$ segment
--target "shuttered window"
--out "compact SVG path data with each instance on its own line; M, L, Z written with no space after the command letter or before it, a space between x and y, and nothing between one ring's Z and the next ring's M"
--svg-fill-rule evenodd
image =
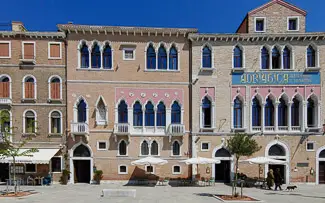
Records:
M51 96L50 94L51 97L49 98L54 99L61 99L61 95L60 92L61 94L60 87L60 80L58 78L54 78L51 80L50 87L50 92Z
M8 77L5 77L1 79L0 84L0 98L9 98L10 96L10 82Z
M24 59L33 59L35 58L34 53L34 47L35 49L34 44L35 43L24 43Z
M61 44L59 43L53 43L51 44L50 42L49 49L49 58L61 58L61 54L60 50L61 50L60 48Z
M10 46L9 42L7 43L8 42L4 42L6 43L0 42L0 57L10 57Z
M35 94L34 90L35 84L35 82L33 78L27 78L24 84L25 92L25 98L30 99L34 99L35 97L34 98Z

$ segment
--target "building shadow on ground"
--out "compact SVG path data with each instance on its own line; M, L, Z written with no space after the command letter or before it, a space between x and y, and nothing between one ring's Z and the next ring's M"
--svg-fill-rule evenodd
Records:
M292 196L305 197L310 198L321 199L325 199L325 196L316 196L306 195L294 193L292 193L288 191L288 192L279 193L275 192L264 193L266 194L264 195L277 195L288 196Z
M143 169L136 166L130 178L126 184L123 186L129 186L146 187L155 187L159 179L159 177L154 174L149 174Z

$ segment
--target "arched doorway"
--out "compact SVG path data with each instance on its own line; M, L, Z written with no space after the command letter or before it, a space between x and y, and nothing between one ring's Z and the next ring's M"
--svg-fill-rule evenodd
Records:
M93 175L93 169L92 171L93 162L91 149L85 144L81 143L79 143L72 148L70 154L70 169L71 173L70 182L73 183L90 183Z
M213 166L212 175L217 183L218 182L229 183L231 179L233 170L233 160L231 155L228 150L222 147L220 148L216 148L214 151L214 158L215 158L221 161L221 163L219 164L214 164Z
M317 154L316 173L316 184L325 184L325 146L324 146L318 150L316 156Z
M272 142L267 145L265 153L266 153L266 157L279 160L286 161L286 164L280 164L282 165L276 164L278 165L272 164L266 165L265 168L265 177L267 173L271 168L274 172L279 169L280 171L280 173L284 181L283 183L286 184L288 184L290 180L290 175L289 164L289 150L287 146L283 143L276 141L274 142Z

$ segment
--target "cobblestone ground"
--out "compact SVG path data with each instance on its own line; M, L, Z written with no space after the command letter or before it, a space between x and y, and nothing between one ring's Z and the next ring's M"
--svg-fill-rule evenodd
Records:
M231 187L221 184L216 184L216 186L206 187L182 187L160 186L152 187L130 186L124 186L120 183L104 184L100 185L91 185L81 184L62 186L64 185L40 186L28 186L22 187L24 191L29 190L39 193L27 197L17 198L0 198L0 203L6 203L19 202L24 203L28 202L35 203L63 203L67 202L90 203L102 202L121 203L156 203L160 202L173 203L203 203L221 202L210 195L215 194L231 194ZM264 201L268 203L325 203L325 186L305 185L298 185L298 189L294 192L280 191L274 191L262 190L254 188L250 188L244 189L244 194ZM136 198L115 197L113 198L101 197L101 190L106 188L119 189L136 189ZM4 190L5 186L0 186L0 191Z

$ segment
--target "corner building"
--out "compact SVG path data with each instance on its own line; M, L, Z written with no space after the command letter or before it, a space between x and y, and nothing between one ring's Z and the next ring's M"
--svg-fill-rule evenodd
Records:
M84 182L89 183L93 177L94 169L103 171L104 180L131 180L143 177L148 173L153 173L157 176L174 178L191 176L191 170L184 164L178 162L185 159L190 155L189 119L189 66L190 48L188 42L188 34L197 31L192 29L122 27L65 24L57 25L59 29L67 34L67 86L67 102L69 129L68 141L70 176L70 183ZM147 156L155 156L169 161L165 166L150 167L132 166L130 162Z
M239 164L239 172L251 177L266 176L269 169L279 168L286 184L293 182L314 182L318 184L325 183L325 140L323 136L323 100L322 81L324 81L324 33L314 33L306 32L306 11L284 1L273 0L249 12L235 34L189 34L192 47L192 88L193 94L192 116L193 133L192 144L193 156L216 158L222 160L220 164L209 166L200 166L200 172L206 172L205 176L212 176L218 181L229 182L234 175L234 159L227 150L226 139L238 132L245 132L253 136L263 148L252 156L264 156L281 160L288 161L286 165L264 165L258 171L258 166L243 164ZM192 172L196 174L196 167Z

